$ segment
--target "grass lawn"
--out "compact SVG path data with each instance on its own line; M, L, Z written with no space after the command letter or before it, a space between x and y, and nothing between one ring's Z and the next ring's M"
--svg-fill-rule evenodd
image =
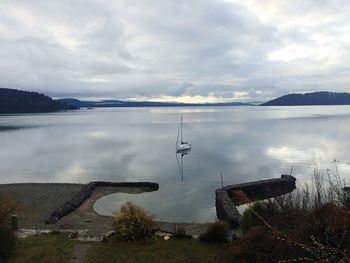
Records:
M199 262L203 263L216 262L229 262L225 253L227 245L206 243L190 239L172 239L165 241L159 238L153 238L148 240L142 241L126 242L113 240L103 243L97 243L94 247L90 249L88 257L88 263L97 263L138 262L150 262L159 263L163 262L170 263L174 262L178 263L185 262Z
M220 262L224 263L229 262L226 252L227 245L206 243L190 239L171 239L167 241L155 237L147 240L130 242L111 240L107 242L91 242L92 246L88 253L88 263L114 263L121 262L125 263L132 262L144 262L159 263L164 262L169 263L194 262L208 263ZM16 249L9 263L60 263L69 262L72 256L74 245L81 243L80 241L76 241L68 238L67 234L44 234L26 238L18 241Z
M68 262L71 257L74 245L78 242L68 238L66 234L44 234L42 235L29 237L22 240L18 241L16 249L9 263L54 263Z

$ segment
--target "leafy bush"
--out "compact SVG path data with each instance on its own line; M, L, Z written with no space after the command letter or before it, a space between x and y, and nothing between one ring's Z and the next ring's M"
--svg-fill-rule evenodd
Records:
M218 242L222 243L227 242L228 237L230 229L230 227L228 223L223 221L218 221L211 224L210 225L205 233L201 234L199 238L200 240L210 242Z
M279 204L274 200L269 200L265 201L254 202L253 204L249 205L247 209L243 213L240 219L240 224L241 230L245 233L255 226L262 225L264 224L261 219L257 215L262 217L270 222L275 222L275 216L279 215L280 218L285 217L289 217L289 211L283 209L280 204ZM280 224L284 222L282 222L276 222L276 223Z
M173 233L173 237L175 238L182 239L191 238L191 236L187 235L185 229L182 227L180 226L175 228L175 232Z
M262 202L254 202L253 205L244 211L243 214L240 219L240 226L242 230L244 233L248 232L251 228L257 225L261 224L261 220L255 215L253 211L257 212L257 213L261 214L265 213L263 211L265 207L264 203Z
M143 208L136 205L130 202L128 202L122 206L120 212L115 214L113 218L113 225L115 229L117 239L123 239L121 240L131 241L144 238L149 237L153 235L155 226L154 217L148 214Z
M15 208L14 202L11 201L11 200L0 198L0 262L7 259L10 256L14 249L15 243L15 235L11 232L6 223L7 220L9 215Z

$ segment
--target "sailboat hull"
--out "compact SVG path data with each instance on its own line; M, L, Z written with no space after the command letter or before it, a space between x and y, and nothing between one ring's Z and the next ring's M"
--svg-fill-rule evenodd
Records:
M189 144L182 144L177 147L177 152L182 152L187 151L191 149L191 145Z

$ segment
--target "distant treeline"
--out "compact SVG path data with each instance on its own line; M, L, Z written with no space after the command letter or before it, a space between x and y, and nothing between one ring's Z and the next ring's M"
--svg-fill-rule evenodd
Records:
M344 93L328 92L317 92L301 94L291 94L285 95L262 104L262 106L290 106L313 105L350 105L350 93Z
M240 102L234 102L212 103L188 103L166 102L162 102L140 101L132 101L112 100L90 101L82 101L77 99L71 98L64 98L58 100L69 105L80 107L94 108L95 107L186 107L184 106L193 107L218 106L251 106L252 104Z
M42 94L35 92L31 92L13 89L0 88L0 114L15 113L37 113L52 112L66 110L77 109L77 107L58 101L54 100L51 98Z
M43 94L13 89L0 88L0 114L15 113L39 113L78 109L78 108L83 107L91 108L96 107L182 107L189 106L193 107L220 106L253 106L254 104L238 102L214 103L187 103L165 102L133 101L110 100L92 101L83 101L72 98L59 99L55 100ZM296 94L289 94L261 104L261 106L287 106L310 105L350 105L350 93L320 92L312 92L314 93Z

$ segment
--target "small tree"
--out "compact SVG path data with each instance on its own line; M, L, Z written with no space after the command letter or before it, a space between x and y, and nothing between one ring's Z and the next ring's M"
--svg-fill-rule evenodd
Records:
M116 238L122 240L131 241L143 238L153 236L155 227L154 216L150 215L141 207L134 204L130 202L128 202L122 206L120 212L116 213L113 218L113 225L115 229L116 234Z

